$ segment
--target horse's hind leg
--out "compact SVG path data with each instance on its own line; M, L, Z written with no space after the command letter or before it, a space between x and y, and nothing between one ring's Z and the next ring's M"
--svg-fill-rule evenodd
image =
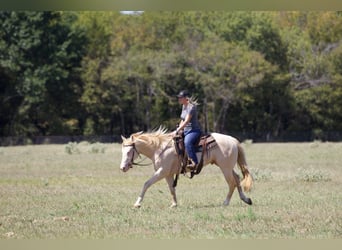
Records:
M238 175L233 169L233 173L237 188L239 193L240 199L244 201L246 203L250 205L252 205L252 200L250 198L246 197L242 190L240 183L240 180Z
M228 206L230 202L231 198L236 186L236 182L233 173L233 171L229 169L222 169L221 167L221 171L222 171L227 182L229 187L229 191L225 200L223 204L226 206Z
M174 208L172 207L177 207L177 203L176 192L175 188L173 184L174 183L174 179L172 175L170 176L168 176L165 178L168 184L169 188L172 198L172 202L171 207Z

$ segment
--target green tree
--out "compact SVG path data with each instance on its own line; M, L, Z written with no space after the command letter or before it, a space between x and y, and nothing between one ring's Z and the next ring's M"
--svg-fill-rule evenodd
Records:
M134 15L124 15L119 12L5 12L0 12L0 21L2 28L0 32L0 135L101 134L111 135L128 134L138 130L149 130L162 124L172 129L178 120L180 110L175 94L182 89L188 89L198 98L202 124L208 130L228 133L232 131L251 132L256 135L267 133L268 140L292 131L340 130L342 62L341 42L342 16L337 12L257 12L235 11L145 12Z
M286 47L281 37L280 30L275 21L274 14L271 12L255 12L237 11L231 12L221 11L219 12L209 12L206 20L205 21L208 29L213 33L221 37L226 41L233 43L239 43L247 46L252 50L256 51L262 54L266 60L277 66L281 69L286 70L287 62L286 51Z
M289 62L289 72L292 76L293 96L295 101L295 105L292 114L293 118L289 126L288 130L301 131L311 131L320 136L323 131L340 131L341 116L340 115L342 107L340 100L341 96L341 65L340 61L341 55L341 36L342 21L341 16L334 12L285 12L280 15L279 21L281 25L283 39L288 48L287 55Z
M118 103L111 105L110 95L107 93L115 92L115 89L108 87L103 80L103 72L108 65L111 54L115 52L112 48L111 40L115 33L113 33L115 23L121 14L114 12L81 12L77 21L76 26L86 30L86 53L83 58L81 76L83 84L82 87L81 96L79 100L82 107L85 111L80 118L80 128L84 135L105 134L112 134L115 129L113 122L116 117L112 117L112 111L118 109Z
M215 37L213 39L202 42L192 54L188 55L190 68L187 71L187 81L194 84L199 84L205 94L205 98L206 108L209 112L207 119L212 125L206 124L207 129L224 132L227 130L227 126L226 121L229 114L229 110L230 105L234 105L242 93L248 89L256 87L265 81L267 75L272 75L276 68L266 61L260 53L251 51L245 46L234 45Z
M81 32L75 30L70 26L76 17L73 13L63 14L59 12L0 12L0 20L2 27L0 35L0 63L2 100L3 106L7 111L1 110L4 115L4 122L1 128L1 135L52 134L64 133L69 127L69 119L71 119L72 107L76 109L77 103L77 93L79 82L77 71L80 65L80 60L82 56L82 44L84 40Z

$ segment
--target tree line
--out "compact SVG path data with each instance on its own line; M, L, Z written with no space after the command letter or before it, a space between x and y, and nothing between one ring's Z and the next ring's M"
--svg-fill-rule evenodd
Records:
M117 12L17 12L0 11L0 25L0 136L99 135L127 135L133 132L152 129L162 125L172 130L179 119L180 107L175 96L181 89L188 89L199 101L200 120L204 130L232 134L236 133L263 134L276 138L291 133L309 132L318 136L327 131L342 132L342 12L249 12L245 11L155 12L145 12L128 15Z

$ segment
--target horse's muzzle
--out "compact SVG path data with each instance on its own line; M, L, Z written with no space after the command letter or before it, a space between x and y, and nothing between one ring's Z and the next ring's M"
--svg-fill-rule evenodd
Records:
M129 164L126 165L120 167L120 169L121 171L126 172L131 168L133 167Z

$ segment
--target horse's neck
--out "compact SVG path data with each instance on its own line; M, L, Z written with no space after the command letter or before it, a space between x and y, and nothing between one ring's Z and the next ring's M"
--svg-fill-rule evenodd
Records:
M137 149L140 154L144 155L149 158L152 159L156 150L153 146L148 144L145 142L139 142L138 146L137 144Z

